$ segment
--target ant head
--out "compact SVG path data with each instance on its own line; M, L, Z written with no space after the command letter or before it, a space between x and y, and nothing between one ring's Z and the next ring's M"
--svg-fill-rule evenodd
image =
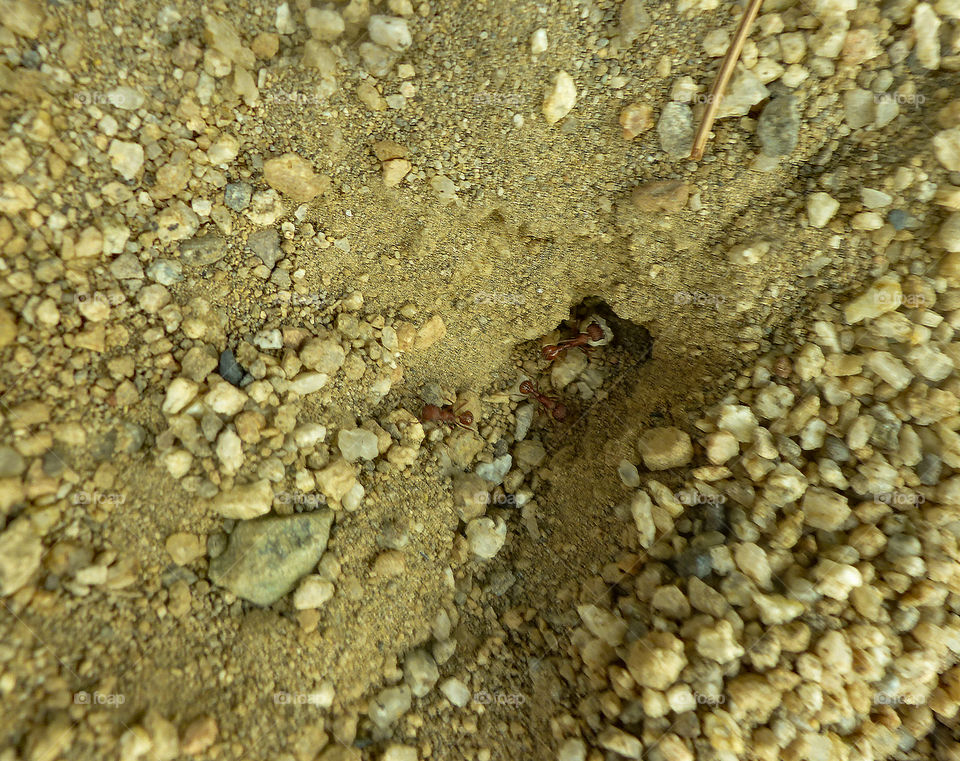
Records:
M535 388L530 380L525 380L520 384L519 389L521 393L528 395L535 393Z
M567 408L562 402L558 402L555 406L552 411L552 415L555 420L559 421L563 421L567 416Z
M597 322L592 322L587 328L585 332L589 335L591 341L595 341L603 339L604 333L602 328Z
M471 411L466 411L460 415L459 415L458 419L460 423L467 426L471 426L474 421L474 417Z
M552 361L558 357L563 348L558 345L547 345L542 348L542 355L544 358Z

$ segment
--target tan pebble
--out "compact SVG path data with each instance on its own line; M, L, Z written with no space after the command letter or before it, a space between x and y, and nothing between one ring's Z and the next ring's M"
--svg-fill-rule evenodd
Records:
M299 202L309 202L326 191L330 184L330 178L325 175L317 175L308 161L293 153L287 153L282 156L265 162L263 171L265 181L275 190Z
M409 161L405 159L397 158L384 161L383 166L383 182L388 187L394 187L398 186L411 170L411 165Z
M446 327L442 318L440 315L435 315L423 325L417 333L416 344L416 348L420 349L424 349L428 348L443 338L446 334Z
M181 738L181 751L187 755L198 755L209 748L215 742L218 732L217 722L211 716L205 716L195 720L186 727Z
M622 135L625 140L631 140L638 135L652 128L654 124L652 107L644 103L632 103L622 110L619 118L619 122L622 128Z
M675 213L681 211L687 204L690 193L690 187L688 183L677 180L665 180L661 181L651 181L639 186L633 190L631 197L632 202L637 209L643 212L656 213Z
M205 552L205 548L204 544L199 537L193 534L185 533L180 532L170 535L167 539L165 544L167 551L176 564L181 565L185 565L202 556Z

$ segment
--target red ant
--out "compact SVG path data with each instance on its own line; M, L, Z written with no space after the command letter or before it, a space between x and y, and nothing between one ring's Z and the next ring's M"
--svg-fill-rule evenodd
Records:
M585 346L592 341L599 341L605 336L600 324L593 322L587 327L586 332L580 333L573 338L562 341L557 344L546 345L542 349L542 356L548 360L552 361L559 357L563 352L570 348L581 346Z
M567 409L563 402L551 398L537 391L533 384L530 380L524 380L519 387L519 391L523 394L532 397L542 404L556 421L563 421L567 415Z
M443 408L433 404L428 404L423 407L421 414L421 420L424 422L442 422L452 425L456 425L467 429L472 430L474 419L473 413L468 410L459 415L453 411L453 405L445 405Z

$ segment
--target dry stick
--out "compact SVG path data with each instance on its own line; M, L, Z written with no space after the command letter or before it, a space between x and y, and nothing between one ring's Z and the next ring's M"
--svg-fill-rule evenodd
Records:
M750 0L744 12L734 38L730 45L719 70L708 100L703 119L695 137L690 158L697 161L702 158L707 140L722 98L742 51L752 24L758 13L762 0Z

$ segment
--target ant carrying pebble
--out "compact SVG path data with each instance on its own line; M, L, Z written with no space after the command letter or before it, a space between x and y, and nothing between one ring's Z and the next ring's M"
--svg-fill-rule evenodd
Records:
M567 409L563 402L544 395L538 391L530 380L524 380L519 386L519 392L537 400L550 414L555 421L563 421L567 416Z
M542 347L541 353L544 358L550 361L557 359L562 353L571 348L582 347L586 348L590 345L600 341L604 338L604 331L598 322L591 322L587 327L585 331L578 334L572 338Z

